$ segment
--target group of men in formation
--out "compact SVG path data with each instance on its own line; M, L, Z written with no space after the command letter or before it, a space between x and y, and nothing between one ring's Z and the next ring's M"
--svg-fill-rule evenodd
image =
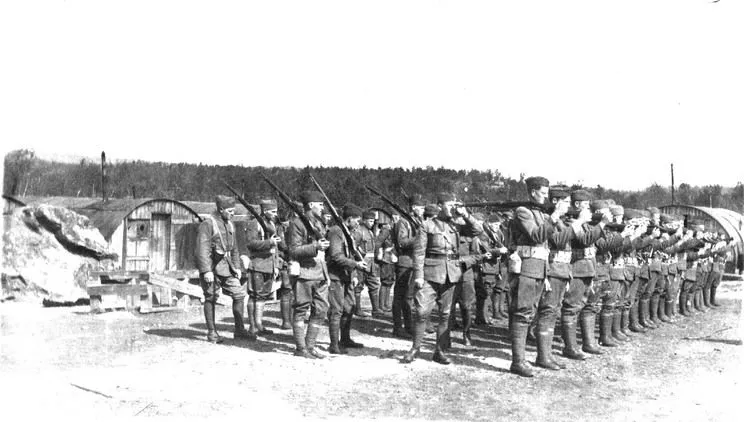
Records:
M706 232L702 221L675 219L652 208L645 210L626 209L610 200L592 199L587 191L551 185L543 176L526 179L529 200L485 215L471 212L450 193L438 193L435 204L427 204L420 195L411 196L406 212L393 213L392 224L378 224L378 213L350 204L343 206L336 221L330 221L325 205L327 199L318 191L305 191L300 196L303 215L279 220L276 200L260 200L260 216L237 226L231 221L236 208L234 197L216 196L216 212L199 225L196 257L205 298L204 307L208 342L222 342L215 325L215 303L221 291L233 298L234 338L255 341L258 336L273 334L263 324L264 304L276 293L280 303L282 329L292 329L296 355L316 360L326 357L316 345L320 328L329 320L330 354L347 354L349 348L365 347L351 338L352 318L370 318L362 309L361 294L366 286L371 302L372 317L381 318L391 310L395 337L412 339L412 347L401 359L408 364L418 357L426 333L436 332L432 361L450 365L451 331L455 323L455 307L459 304L463 346L472 348L471 329L474 324L491 325L507 319L512 351L511 372L529 378L534 370L525 361L525 344L530 334L538 346L535 366L555 371L566 367L552 352L553 330L560 317L564 358L580 361L630 340L632 333L642 333L676 321L679 315L688 316L719 306L715 296L732 243L724 234ZM436 322L430 318L436 307ZM581 348L576 338L580 329ZM594 333L598 321L598 341Z

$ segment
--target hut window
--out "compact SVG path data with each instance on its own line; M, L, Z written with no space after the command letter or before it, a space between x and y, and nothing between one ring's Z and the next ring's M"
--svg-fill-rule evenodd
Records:
M150 232L150 221L143 219L133 219L128 221L128 238L131 240L144 240L149 238Z

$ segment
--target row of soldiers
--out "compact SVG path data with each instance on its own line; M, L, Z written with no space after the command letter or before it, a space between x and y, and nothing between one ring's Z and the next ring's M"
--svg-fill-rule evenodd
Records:
M391 227L377 225L375 212L348 203L335 223L329 222L322 193L311 190L300 194L304 215L281 222L277 219L277 203L269 198L260 202L262 221L253 220L237 229L231 220L236 206L233 197L217 196L217 212L199 225L197 261L205 297L204 310L209 342L221 342L214 320L215 301L220 291L232 297L235 322L234 338L255 341L257 336L271 334L263 325L263 307L275 290L279 296L283 330L292 328L296 355L314 359L326 357L316 346L319 330L329 319L330 354L346 354L348 349L365 347L351 338L352 318L368 318L361 305L361 293L366 286L375 318L392 309L394 336L412 339L412 347L401 360L410 363L419 355L426 332L436 332L433 361L448 365L455 305L460 307L464 347L472 347L471 330L473 324L491 325L507 317L512 350L511 372L524 376L534 376L525 359L525 342L531 332L537 344L536 366L553 370L566 367L552 353L553 330L560 317L564 358L579 360L630 340L631 332L643 332L673 321L677 313L686 315L718 305L714 297L723 272L723 263L731 244L725 237L705 232L700 222L689 221L687 227L652 208L645 213L624 208L608 200L592 200L587 191L552 185L543 177L526 178L529 200L507 213L473 214L450 193L440 193L434 206L414 194L403 217L396 213ZM581 349L576 341L579 328L582 336ZM594 336L599 316L599 343ZM437 319L433 325L431 317L435 307ZM388 304L393 289L392 308Z

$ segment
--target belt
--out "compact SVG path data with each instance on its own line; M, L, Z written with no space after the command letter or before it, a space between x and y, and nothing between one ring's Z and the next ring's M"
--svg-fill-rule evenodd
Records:
M571 251L567 251L563 250L561 251L551 251L552 260L550 261L553 262L569 264L571 263L572 253Z
M425 257L429 259L433 259L452 260L459 260L459 254L453 254L455 253L450 254L430 253L426 253Z
M596 255L596 247L592 246L587 248L581 249L574 249L573 251L573 255L574 259L590 259L595 257Z
M547 261L549 257L550 252L548 248L544 246L537 246L517 245L517 254L522 258L528 258L539 259Z

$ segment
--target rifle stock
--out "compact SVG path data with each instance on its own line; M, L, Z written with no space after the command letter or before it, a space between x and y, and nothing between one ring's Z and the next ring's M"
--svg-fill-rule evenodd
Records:
M350 250L353 255L355 260L359 261L363 261L364 257L359 250L348 228L344 223L343 219L338 214L334 206L312 174L310 176L311 181L322 195L336 224L340 227L348 245Z

